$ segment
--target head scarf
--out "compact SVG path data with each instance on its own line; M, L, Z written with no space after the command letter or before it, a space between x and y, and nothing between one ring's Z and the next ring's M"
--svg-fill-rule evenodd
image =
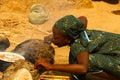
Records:
M59 20L55 23L55 27L57 27L57 28L61 33L62 34L66 36L68 36L74 39L76 39L81 35L79 35L81 31L84 31L85 29L85 28L82 22L76 18L72 15L68 15L64 17Z

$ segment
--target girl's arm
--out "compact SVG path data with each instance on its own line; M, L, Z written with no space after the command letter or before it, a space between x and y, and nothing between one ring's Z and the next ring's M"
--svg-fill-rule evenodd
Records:
M74 73L79 74L79 73L83 74L87 72L89 59L88 60L89 54L88 52L83 52L81 53L77 56L78 64L50 64L48 63L43 59L36 62L35 67L38 67L39 65L43 67L47 70L61 71L66 72Z

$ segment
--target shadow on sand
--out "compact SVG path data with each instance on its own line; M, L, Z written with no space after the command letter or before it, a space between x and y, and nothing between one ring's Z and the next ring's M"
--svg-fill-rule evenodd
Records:
M120 15L120 10L116 10L112 11L112 13L116 15Z
M91 0L94 1L102 1L112 4L118 4L119 2L119 0Z

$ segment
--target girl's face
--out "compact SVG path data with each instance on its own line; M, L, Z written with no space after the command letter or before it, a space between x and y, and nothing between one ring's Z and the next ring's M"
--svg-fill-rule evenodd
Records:
M62 35L56 27L53 27L52 31L53 29L53 33L52 42L59 47L65 46L69 44L70 44L71 41L70 38L63 35Z

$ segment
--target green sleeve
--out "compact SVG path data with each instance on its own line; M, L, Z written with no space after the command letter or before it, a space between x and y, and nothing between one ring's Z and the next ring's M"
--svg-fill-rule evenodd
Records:
M87 51L87 48L82 45L83 44L77 43L73 43L70 48L71 52L70 50L71 53L74 57L78 55L78 54L82 52Z

